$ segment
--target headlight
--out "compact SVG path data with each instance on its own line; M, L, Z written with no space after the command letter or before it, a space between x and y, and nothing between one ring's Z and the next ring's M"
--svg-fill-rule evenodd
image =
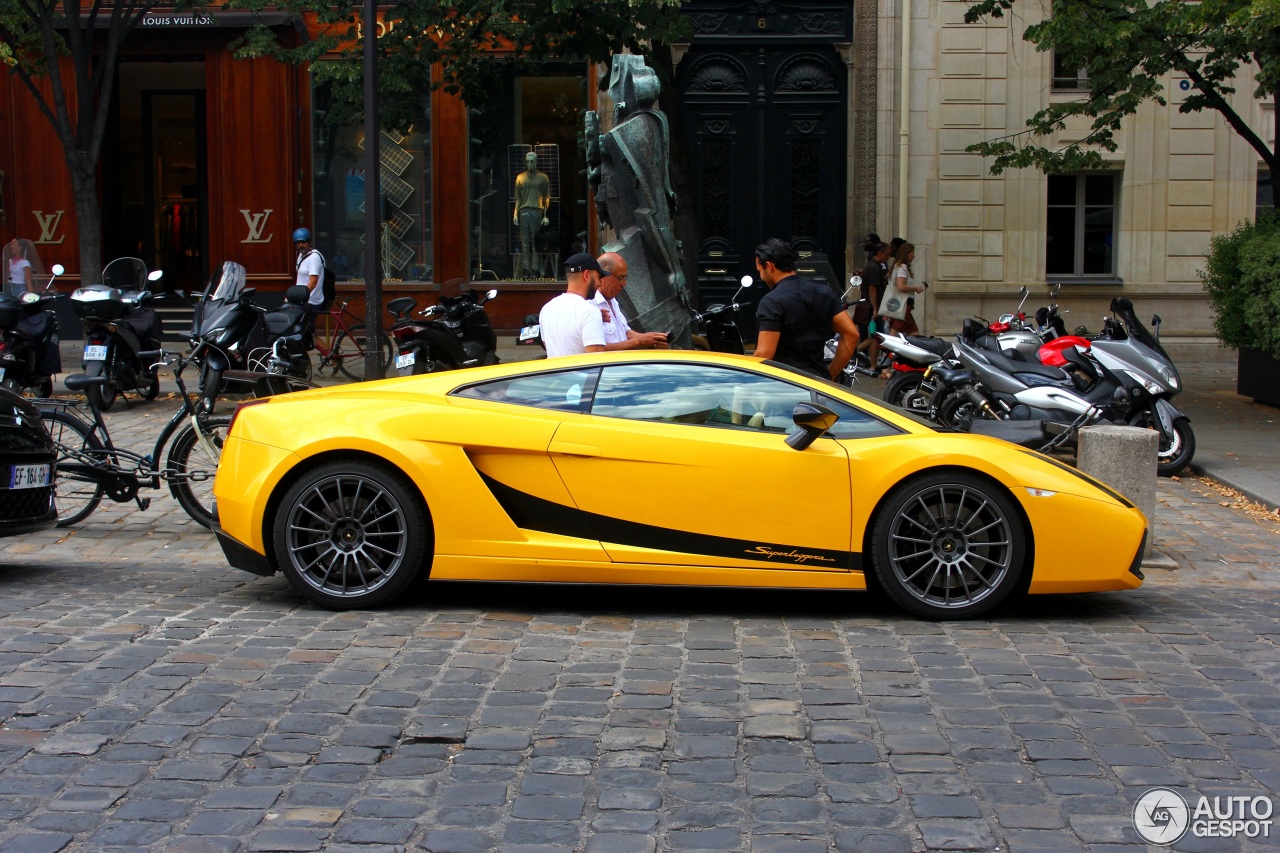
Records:
M1157 371L1161 377L1170 388L1174 390L1179 390L1179 378L1176 369L1169 365L1156 363Z
M1162 393L1164 389L1155 382L1135 371L1129 370L1123 371L1137 382L1152 395L1158 395Z

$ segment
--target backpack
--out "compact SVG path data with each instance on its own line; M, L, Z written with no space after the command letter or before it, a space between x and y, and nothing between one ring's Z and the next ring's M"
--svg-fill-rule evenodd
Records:
M312 253L319 255L321 259L323 272L321 276L322 300L318 307L318 311L328 311L336 298L336 276L332 269L328 267L322 254L317 250L313 248Z

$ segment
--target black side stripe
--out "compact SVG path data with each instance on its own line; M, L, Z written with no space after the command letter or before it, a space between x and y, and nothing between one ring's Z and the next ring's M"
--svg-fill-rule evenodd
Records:
M862 557L859 553L738 539L695 533L628 521L559 504L521 491L500 482L482 472L478 472L502 508L519 528L576 538L665 551L736 559L757 560L765 564L862 571Z

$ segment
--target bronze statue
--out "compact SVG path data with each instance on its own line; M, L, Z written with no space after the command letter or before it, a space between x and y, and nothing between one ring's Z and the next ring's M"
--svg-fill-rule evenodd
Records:
M547 211L550 201L550 182L548 176L537 169L537 154L531 150L525 156L527 170L517 176L515 184L515 210L512 223L518 227L521 250L520 261L521 269L517 271L516 278L526 277L531 278L541 275L541 266L537 257L536 238L542 227L548 225Z
M609 93L614 105L614 127L601 135L597 113L587 112L585 122L589 182L594 189L599 220L613 229L617 238L602 247L602 251L619 253L626 260L629 271L628 288L618 297L636 327L649 331L675 333L674 345L689 346L689 296L681 267L673 220L677 202L669 180L669 132L666 117L656 106L661 83L640 56L621 54L613 56Z

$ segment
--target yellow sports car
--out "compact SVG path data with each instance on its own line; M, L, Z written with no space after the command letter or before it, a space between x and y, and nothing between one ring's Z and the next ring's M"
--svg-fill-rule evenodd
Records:
M1117 590L1138 587L1146 522L1142 513L1120 495L1064 464L993 438L941 431L897 409L828 382L749 357L682 351L643 351L524 362L338 387L256 400L240 406L228 433L215 483L219 540L232 566L266 576L280 570L305 597L332 608L368 607L396 601L419 579L446 580L858 589L876 586L905 609L928 618L972 617L989 611L1014 594Z

